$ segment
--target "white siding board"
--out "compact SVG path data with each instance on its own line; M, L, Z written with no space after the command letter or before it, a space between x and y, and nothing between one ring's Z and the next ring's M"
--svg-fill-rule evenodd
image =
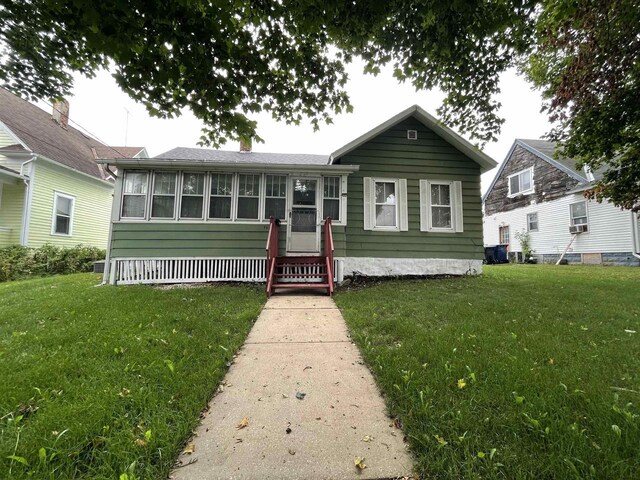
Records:
M538 212L539 231L530 232L531 246L536 254L557 254L562 253L571 239L569 210L569 204L585 199L579 194L573 194L555 200L532 205L484 217L484 245L494 245L499 243L499 227L504 224L510 226L511 252L521 252L521 245L515 237L516 232L527 231L527 213ZM594 201L588 201L588 233L579 234L569 251L573 253L629 252L633 249L632 226L632 214L628 211L622 211L609 202L598 203Z

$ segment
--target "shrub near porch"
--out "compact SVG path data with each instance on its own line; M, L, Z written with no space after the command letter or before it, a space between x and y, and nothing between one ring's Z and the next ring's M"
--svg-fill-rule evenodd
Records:
M116 478L139 479L166 478L176 458L226 371L226 365L243 342L264 301L263 287L222 285L211 287L167 290L143 286L121 287L94 287L102 278L90 273L0 284L0 467L0 478Z
M598 478L625 479L640 478L640 279L640 269L627 268L567 267L522 265L486 267L484 277L385 282L371 287L344 290L335 297L354 337L385 395L391 414L400 418L416 460L417 470L426 478Z

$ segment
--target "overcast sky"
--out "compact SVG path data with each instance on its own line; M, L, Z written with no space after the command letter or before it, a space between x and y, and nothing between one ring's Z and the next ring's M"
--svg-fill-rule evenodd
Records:
M434 115L443 97L440 91L417 91L410 84L400 84L392 77L390 68L375 76L361 74L362 64L355 63L349 67L350 82L346 85L355 112L334 117L334 124L324 126L316 133L308 123L297 126L289 126L275 121L267 114L257 116L259 135L265 140L265 144L254 144L253 150L263 152L329 154L411 105L418 104ZM108 72L102 72L95 79L77 77L70 103L70 119L104 142L114 146L126 145L146 147L150 155L154 156L177 146L195 147L200 136L201 123L187 110L179 118L164 120L149 117L145 109L123 93ZM547 118L540 113L541 101L539 94L514 72L507 72L502 77L500 101L503 105L500 113L506 120L498 142L487 144L483 150L498 162L502 161L515 138L538 138L548 130ZM496 170L483 175L483 191L487 188ZM229 142L222 148L232 150L238 149L235 142ZM130 113L127 130L126 125L126 108Z

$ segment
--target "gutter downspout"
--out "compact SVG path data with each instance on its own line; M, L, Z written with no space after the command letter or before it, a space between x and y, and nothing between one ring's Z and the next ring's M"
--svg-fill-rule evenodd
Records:
M26 165L33 163L37 159L37 154L32 154L30 159L20 164L20 174L24 177L23 181L26 187L23 207L22 224L22 228L20 234L20 244L23 246L27 246L28 240L28 232L30 220L30 211L32 202L33 182L35 175L30 174L36 172L33 170L28 176L24 173Z
M110 169L108 164L104 164L104 169L115 179L111 214L110 218L106 252L103 276L101 286L108 284L110 276L110 256L112 233L113 229L114 215L119 214L119 210L116 214L116 201L119 205L119 199L120 193L119 184L120 180L116 174Z

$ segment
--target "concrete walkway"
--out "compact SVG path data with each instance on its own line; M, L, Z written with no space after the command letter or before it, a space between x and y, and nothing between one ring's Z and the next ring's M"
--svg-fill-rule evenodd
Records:
M389 479L402 478L411 474L412 463L403 441L403 432L395 427L385 413L385 407L371 374L363 364L356 346L350 341L344 320L331 297L283 295L270 298L225 378L223 390L215 396L193 440L194 452L180 456L182 466L174 471L171 478L182 480L237 479ZM355 457L363 457L366 468L359 470L355 465ZM239 428L245 418L249 421L245 427Z

